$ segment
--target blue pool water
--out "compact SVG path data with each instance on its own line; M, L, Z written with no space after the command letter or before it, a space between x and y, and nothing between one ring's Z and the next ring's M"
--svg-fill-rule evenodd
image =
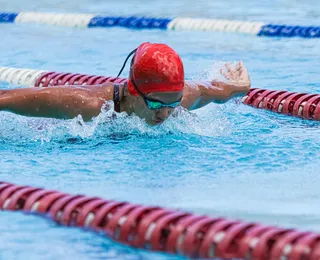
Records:
M149 127L138 118L121 116L112 122L107 119L108 114L102 114L94 121L80 126L76 119L67 121L27 118L0 111L0 180L19 184L38 186L66 192L100 196L104 198L180 209L213 216L223 216L320 232L319 186L320 178L320 126L318 122L306 121L256 109L231 101L223 105L212 104L191 114L183 113L176 119L171 119L161 126ZM319 93L320 40L297 38L289 39L261 38L253 36L225 33L149 31L132 31L121 28L81 30L48 26L0 24L1 38L0 66L19 67L103 75L116 75L128 52L144 41L164 42L175 48L181 55L185 65L186 77L191 78L212 79L219 76L217 71L223 62L243 60L250 73L253 87L314 93ZM30 11L93 12L121 15L128 14L222 18L304 25L320 25L320 1L260 1L197 1L167 1L103 1L83 0L66 3L62 1L44 1L0 0L1 11ZM121 246L102 236L72 228L61 227L39 217L7 212L0 212L0 259L86 259L180 259L179 257L146 252ZM0 88L13 88L6 83L2 83Z

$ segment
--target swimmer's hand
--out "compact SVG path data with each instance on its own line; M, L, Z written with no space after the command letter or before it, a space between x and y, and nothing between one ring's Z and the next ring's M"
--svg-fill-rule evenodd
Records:
M225 70L221 69L220 72L224 77L227 81L226 83L230 85L233 96L243 95L241 94L246 93L250 90L251 83L247 68L244 65L242 61L240 61L234 66L233 66L229 63L225 63Z
M191 110L200 108L212 102L219 103L224 103L232 98L244 96L250 89L251 85L250 79L248 71L241 61L234 66L230 64L225 64L225 70L221 70L221 74L223 75L226 80L221 80L217 79L210 81L186 81L184 91L183 97L181 105L185 108Z

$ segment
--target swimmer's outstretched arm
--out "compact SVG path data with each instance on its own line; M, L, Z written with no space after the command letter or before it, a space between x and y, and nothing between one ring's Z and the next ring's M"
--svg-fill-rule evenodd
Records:
M112 100L112 95L113 91L107 94L102 86L79 87L65 86L56 86L58 87L40 88L27 88L7 90L0 90L0 111L8 111L22 115L36 117L44 117L66 119L74 118L80 114L84 120L89 120L96 116L101 112L101 108L106 100Z
M210 82L192 81L186 81L184 90L183 99L181 105L186 108L190 110L197 109L202 107L212 102L221 103L226 102L232 98L242 96L246 94L250 89L251 84L247 69L246 68L241 61L236 64L234 69L230 64L226 64L226 71L221 70L221 74L228 80L226 82L222 81L214 80Z

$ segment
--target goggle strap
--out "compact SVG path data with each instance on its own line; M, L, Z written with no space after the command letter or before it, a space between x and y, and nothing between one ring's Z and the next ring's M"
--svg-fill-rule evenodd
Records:
M133 54L137 51L137 48L135 49L129 53L124 62L122 67L119 72L116 78L117 80L119 76L120 76L124 69L128 60L131 56Z

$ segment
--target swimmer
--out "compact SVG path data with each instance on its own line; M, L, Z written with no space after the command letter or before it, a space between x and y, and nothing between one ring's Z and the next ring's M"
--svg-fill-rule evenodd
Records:
M9 90L0 90L0 111L7 111L26 116L65 119L71 119L81 114L83 120L88 121L99 115L106 101L114 101L114 111L134 114L145 120L150 125L159 124L166 120L179 105L190 111L207 105L212 102L223 103L233 98L245 95L250 89L250 79L246 68L240 60L234 67L226 63L226 69L220 71L226 80L200 81L185 80L183 63L178 54L168 45L162 44L143 43L129 54L120 71L118 78L125 67L127 60L132 56L128 80L123 84L106 83L101 85L69 86L54 86L46 88L39 88L35 87Z

